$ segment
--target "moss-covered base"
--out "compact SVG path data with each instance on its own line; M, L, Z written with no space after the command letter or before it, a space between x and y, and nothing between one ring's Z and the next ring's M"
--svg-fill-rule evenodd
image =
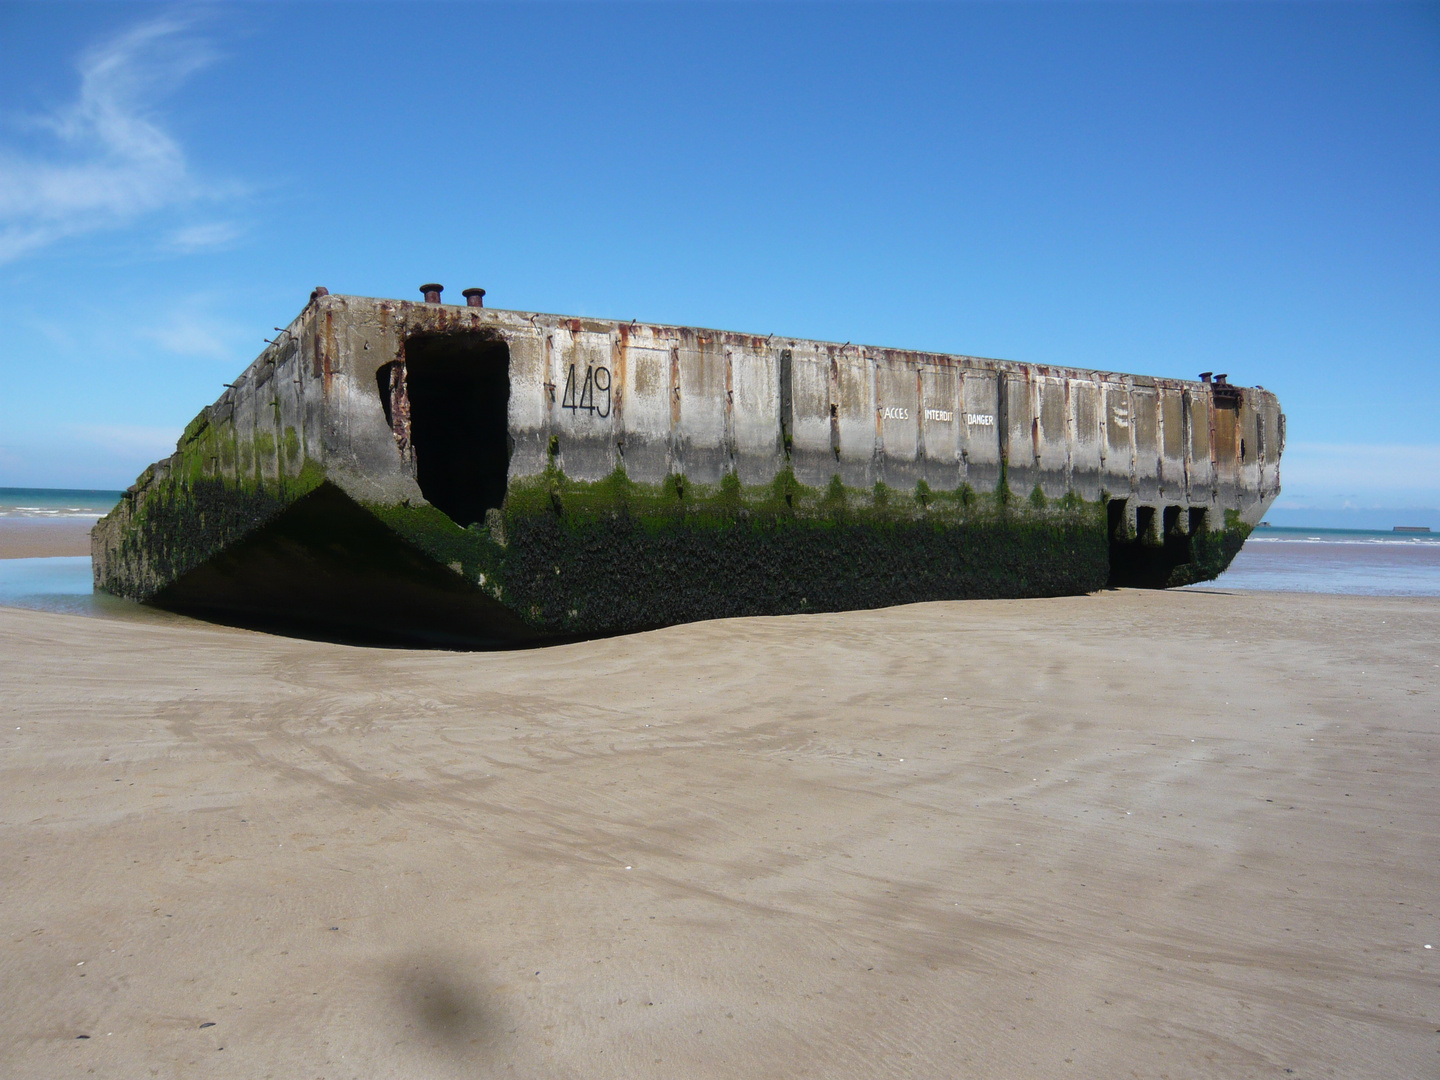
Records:
M1215 579L1228 567L1252 531L1252 527L1238 521L1238 517L1221 531L1207 531L1190 538L1190 556L1188 560L1171 568L1164 583L1164 587L1176 587Z
M1137 539L1128 541L1112 539L1109 554L1110 568L1109 585L1148 588L1173 588L1215 579L1227 568L1251 532L1251 527L1243 523L1235 511L1227 511L1224 529L1206 530L1191 534L1173 534L1165 537L1162 545L1148 545Z
M319 469L307 465L298 477L237 481L223 477L168 476L150 481L133 494L129 494L108 518L99 523L95 567L96 587L120 596L144 600L272 520L288 506L324 481Z
M462 529L433 506L357 505L338 489L309 475L272 489L203 479L151 483L131 513L102 587L162 604L253 624L327 626L336 634L490 645L631 631L702 619L872 608L920 601L1078 594L1117 584L1159 587L1209 579L1226 567L1249 531L1235 518L1224 531L1169 538L1163 548L1111 543L1103 504L1047 500L1037 490L1021 503L1001 494L906 492L803 487L787 472L770 485L746 490L733 480L702 490L677 477L662 485L635 485L620 472L598 483L575 483L553 468L541 476L512 484L503 511L492 511L485 524Z
M609 632L711 618L870 608L928 600L1039 596L1087 592L1104 586L1108 571L1103 533L1080 519L1035 521L1002 517L968 523L811 521L776 519L743 521L722 529L681 522L657 530L625 514L608 519L571 522L552 515L506 520L508 544L504 561L504 600L532 626L562 633Z
M492 514L488 524L461 530L432 507L370 507L397 533L469 578L537 631L565 636L620 632L711 618L869 608L928 600L1073 594L1104 587L1109 571L1102 510L1079 501L1017 506L966 491L938 496L920 484L913 495L883 487L861 493L835 484L824 490L805 488L788 471L766 486L745 490L732 478L712 488L698 488L677 477L662 485L635 485L620 472L598 483L576 483L553 468L543 476L513 484L502 514Z

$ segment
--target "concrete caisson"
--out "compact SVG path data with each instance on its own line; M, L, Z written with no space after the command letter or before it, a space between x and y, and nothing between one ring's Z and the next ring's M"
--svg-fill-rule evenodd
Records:
M173 456L148 468L93 534L97 588L219 618L328 627L333 631L463 642L508 642L632 629L710 615L819 610L926 599L1080 592L1110 583L1168 586L1219 574L1278 493L1285 420L1273 393L1217 380L1188 381L664 325L316 293L302 313L186 430Z

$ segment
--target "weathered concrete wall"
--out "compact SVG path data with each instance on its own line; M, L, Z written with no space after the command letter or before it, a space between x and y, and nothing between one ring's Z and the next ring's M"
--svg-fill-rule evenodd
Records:
M1050 499L1072 491L1092 501L1104 492L1138 506L1230 509L1255 524L1278 492L1282 422L1275 396L1258 388L1243 389L1228 406L1204 383L677 327L330 296L319 303L324 320L345 330L316 337L330 345L326 453L332 469L356 474L345 484L418 498L404 481L401 458L386 441L374 371L402 355L405 338L415 333L471 330L493 334L510 346L512 477L535 475L547 468L551 439L558 440L559 464L569 477L595 481L621 467L635 480L654 482L674 473L706 485L733 471L746 484L765 484L788 464L802 483L823 487L836 474L848 487L909 489L921 478L934 490L995 490L1003 474L1010 490L1022 498L1037 487Z
M330 330L315 337L326 345L326 458L358 488L381 487L387 495L419 496L400 477L402 461L386 441L374 371L403 355L404 339L412 334L469 330L492 333L510 347L512 476L536 475L546 467L551 438L559 439L560 464L569 476L596 481L620 466L635 480L653 482L675 473L706 484L734 471L746 485L768 482L789 462L799 481L821 487L837 474L847 486L866 489L878 481L903 490L921 479L940 492L967 484L984 493L999 485L1003 461L1009 489L1023 497L1037 486L1052 499L1073 491L1092 501L1103 491L1141 506L1233 509L1254 524L1278 492L1281 419L1275 396L1256 387L1242 390L1234 407L1219 404L1205 383L705 330L349 297L326 297L318 310Z

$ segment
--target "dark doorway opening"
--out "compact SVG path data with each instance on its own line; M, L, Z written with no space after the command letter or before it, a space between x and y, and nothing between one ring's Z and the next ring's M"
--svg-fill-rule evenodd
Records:
M1112 543L1121 542L1128 542L1129 538L1126 528L1126 519L1127 499L1111 499L1107 502L1107 513L1108 535Z
M437 335L418 335L407 340L405 350L406 381L417 482L425 498L461 526L483 521L487 510L501 507L506 493L511 443L508 426L509 356L507 343L474 332Z
M1176 576L1177 569L1195 561L1194 534L1198 524L1203 526L1204 510L1190 509L1188 518L1189 532L1180 531L1186 509L1175 505L1162 507L1136 506L1136 534L1131 538L1124 524L1124 501L1112 500L1109 504L1110 550L1110 585L1161 589L1190 581L1183 574Z
M1163 535L1167 544L1171 538L1179 533L1179 526L1182 510L1181 506L1166 506L1163 511Z
M1136 529L1138 541L1142 544L1149 546L1155 546L1155 508L1150 506L1137 506L1136 511Z

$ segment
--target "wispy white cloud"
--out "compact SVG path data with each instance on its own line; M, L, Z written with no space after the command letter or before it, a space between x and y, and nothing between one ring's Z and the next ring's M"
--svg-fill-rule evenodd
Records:
M135 334L142 339L153 342L166 351L182 356L232 362L245 350L239 346L246 335L232 323L215 314L216 300L208 294L197 294L185 298L169 308L156 324L138 329Z
M0 262L10 261L61 239L125 225L148 213L223 194L219 187L200 181L191 170L182 147L163 126L153 106L214 58L209 46L191 34L190 19L167 17L145 22L81 55L78 65L80 84L76 100L48 116L30 118L25 125L42 136L43 146L0 147ZM199 226L189 243L209 247L218 234L213 226Z
M189 225L176 230L169 235L165 245L168 249L183 254L225 247L237 240L244 231L237 223L225 221Z
M1286 448L1281 464L1282 495L1277 507L1285 508L1325 507L1339 509L1356 509L1397 506L1440 506L1440 444L1344 444L1294 443Z

